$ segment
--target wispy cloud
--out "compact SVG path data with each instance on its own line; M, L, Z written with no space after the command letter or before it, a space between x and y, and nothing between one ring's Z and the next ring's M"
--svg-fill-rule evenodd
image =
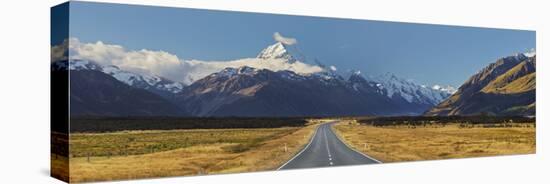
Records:
M75 38L71 38L69 45L69 55L70 59L90 60L105 66L112 65L116 65L122 69L137 73L150 75L151 74L158 75L173 80L180 81L185 75L181 73L186 68L184 63L175 55L162 51L154 51L145 49L134 51L126 50L123 46L110 44L106 44L100 41L93 43L83 43Z
M289 37L285 37L278 32L275 32L273 35L274 40L275 40L284 44L289 45L293 45L297 43L297 40L294 38Z
M69 40L67 39L60 44L51 46L51 62L53 62L61 60L66 60L68 56L68 50Z

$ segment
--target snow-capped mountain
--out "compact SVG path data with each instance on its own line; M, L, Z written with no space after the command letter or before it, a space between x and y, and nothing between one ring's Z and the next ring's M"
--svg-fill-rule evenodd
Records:
M175 105L170 100L148 90L131 86L108 74L102 71L102 67L94 62L84 61L75 61L61 60L51 63L51 73L52 81L57 81L58 83L51 86L60 89L69 87L70 100L69 101L71 108L70 115L73 116L168 116L185 116L187 112ZM60 81L70 81L70 83L64 83ZM61 94L57 96L63 98Z
M536 49L533 48L528 51L522 54L525 56L528 57L534 57L536 54Z
M405 99L407 102L412 103L428 104L433 106L438 104L454 93L457 90L450 86L446 87L442 87L438 85L436 85L430 88L424 85L417 84L411 80L402 79L391 73L386 73L381 75L369 78L371 81L375 82L377 87L382 90L384 94L391 98L395 98L397 97Z
M153 75L142 75L122 70L118 67L113 65L102 67L102 71L112 76L118 80L132 86L145 89L152 90L157 90L160 92L164 92L177 93L181 92L184 87L184 84L166 79L159 76Z
M71 60L84 60L93 61L103 66L116 65L122 70L140 74L145 73L157 74L162 77L169 80L180 82L185 85L189 85L196 81L213 73L218 72L228 67L235 68L247 66L259 69L268 69L274 71L289 70L301 74L308 74L322 71L323 69L315 65L306 63L303 58L294 45L286 45L282 43L276 42L268 47L258 49L259 54L244 58L229 60L216 60L184 59L170 53L163 51L156 51L144 49L138 50L128 50L119 45L104 43L99 41L95 43L85 43L81 42L76 38L70 38L70 44L63 48L68 48L68 52L57 51L60 46L52 46L52 56L56 56L64 53L68 53ZM63 54L62 56L52 58L53 61L65 58Z
M288 70L274 71L244 66L237 68L227 68L207 76L193 83L176 96L177 104L180 104L182 109L186 109L192 114L198 116L306 116L310 115L327 116L366 115L410 115L421 114L439 102L447 93L418 85L412 82L399 79L393 75L393 80L386 80L384 84L366 79L358 72L353 74L347 79L334 72L327 71L310 74L299 74ZM383 85L391 87L386 89Z
M431 87L418 84L410 80L402 79L390 73L374 77L364 77L358 69L349 74L340 74L336 66L327 66L315 59L314 64L306 63L304 58L294 45L286 45L280 41L261 50L257 57L225 61L180 60L165 53L163 59L172 59L175 70L179 80L169 80L168 76L145 75L139 70L135 71L124 65L116 66L104 61L100 62L90 59L85 59L84 55L78 55L79 49L78 45L72 47L73 51L70 62L64 66L60 63L58 67L67 67L74 71L88 70L99 71L131 87L143 89L161 96L184 109L192 116L311 116L315 115L324 116L369 115L418 115L438 104L457 90L449 86L443 87L438 85ZM114 63L120 63L128 58L121 57Z
M185 67L184 72L181 74L185 76L181 82L188 85L209 75L218 72L227 68L237 68L245 66L260 69L267 69L273 71L283 71L288 70L303 75L307 75L324 71L325 69L319 66L309 64L299 60L300 54L295 52L291 52L289 47L280 42L278 42L265 48L254 58L246 58L228 61L207 61L195 60L183 61L182 65Z
M257 56L257 58L264 59L283 59L290 63L293 63L297 61L297 58L291 54L290 53L286 45L280 42L278 42L274 44L269 46L261 51Z
M76 60L72 59L74 60L69 60L68 64L69 66L64 66L68 62L56 62L51 66L54 67L61 68L66 67L70 70L76 71L85 70L91 70L100 71L113 77L119 81L133 87L145 89L152 92L159 94L162 96L181 92L185 85L179 82L175 82L156 75L143 75L127 71L122 70L118 67L113 65L107 66L102 66L92 61L84 60Z
M303 75L288 70L274 71L243 66L238 68L228 68L203 78L193 83L176 96L177 104L181 105L181 109L187 109L190 114L197 116L271 116L277 117L288 116L323 116L358 115L379 115L400 113L404 108L394 103L384 95L377 93L366 93L371 90L354 91L349 87L349 83L339 76L317 75Z

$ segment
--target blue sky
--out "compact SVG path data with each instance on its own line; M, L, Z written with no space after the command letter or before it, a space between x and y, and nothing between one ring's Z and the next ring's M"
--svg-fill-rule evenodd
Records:
M501 57L535 48L535 32L531 31L464 27L358 20L295 16L174 8L77 2L72 2L70 18L70 35L77 38L82 42L101 42L120 45L129 50L163 50L184 59L215 60L229 60L255 56L265 47L275 42L272 36L275 31L285 36L295 38L298 42L296 46L309 59L315 58L328 65L335 65L340 70L357 69L368 75L376 75L388 72L426 84L445 84L459 86L470 76L491 62Z

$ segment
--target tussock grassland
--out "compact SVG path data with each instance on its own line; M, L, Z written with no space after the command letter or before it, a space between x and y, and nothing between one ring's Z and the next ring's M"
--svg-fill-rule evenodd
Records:
M357 124L353 121L342 122L334 126L334 131L350 145L360 151L384 162L393 162L457 158L520 154L530 154L535 153L536 148L535 127L535 123L510 123L497 125L493 124L489 125L484 125L480 124L476 125L454 124L418 126L406 125L375 126Z
M69 160L66 156L58 155L52 152L50 161L51 169L51 176L55 178L57 178L64 181L68 181L69 179Z
M307 144L317 125L313 124L303 127L291 127L256 129L230 129L166 130L128 131L108 133L86 133L70 134L70 166L71 182L79 182L128 179L171 176L197 175L215 173L226 173L271 170L275 169L288 160Z
M56 132L51 131L51 153L50 160L51 176L59 179L65 181L69 181L69 160L67 156L68 154L68 142L69 137L68 134Z

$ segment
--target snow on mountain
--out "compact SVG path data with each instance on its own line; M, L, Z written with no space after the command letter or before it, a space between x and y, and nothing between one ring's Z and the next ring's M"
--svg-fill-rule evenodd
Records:
M113 65L107 66L102 66L94 62L85 60L69 60L69 70L93 70L100 71L107 74L128 85L140 88L151 90L157 90L164 91L172 93L177 93L182 91L185 85L179 82L174 82L155 75L144 75L122 70L118 67Z
M112 76L118 80L131 86L138 80L143 80L143 79L140 75L130 72L120 70L117 66L111 65L109 66L103 67L102 70L103 72Z
M174 82L155 75L143 75L130 72L119 69L119 67L112 65L101 68L103 72L112 76L118 80L131 86L133 86L147 89L152 88L163 91L167 91L173 93L177 93L182 91L184 87L183 83L178 82Z
M274 44L269 46L261 51L257 56L257 58L264 59L283 59L290 63L294 63L298 60L291 54L290 53L284 44L280 42L278 42Z
M532 57L536 55L536 50L533 48L531 49L527 52L526 52L522 54L528 57Z
M451 95L455 93L458 90L454 87L449 85L445 86L438 85L434 85L433 87L432 85L432 89L437 91L441 91L447 93Z
M319 66L308 64L296 59L299 58L289 52L288 46L280 42L274 44L267 47L260 52L256 58L247 58L229 61L211 61L189 60L184 61L186 69L185 74L186 76L182 82L189 85L195 81L214 73L230 68L240 68L244 66L260 70L263 69L267 69L275 72L280 71L291 71L301 75L309 75L320 72L327 70Z
M528 55L527 57L524 53L518 53L513 56L511 57L513 57L517 60L523 60L527 59Z
M95 63L83 60L70 60L69 63L69 70L101 70L101 66Z
M234 60L216 61L188 60L181 59L174 55L163 51L140 50L136 51L129 51L118 45L112 45L101 42L93 43L82 43L73 37L69 48L71 61L80 61L76 63L71 63L70 67L75 70L86 68L95 69L99 66L103 72L107 73L121 81L127 84L144 88L152 88L177 93L186 86L209 75L231 68L237 69L245 66L259 70L265 69L276 72L291 71L296 74L287 77L300 79L294 75L319 77L327 84L335 84L344 78L337 73L337 66L325 66L315 59L315 64L307 64L294 45L286 45L280 41L261 50L256 58L246 58ZM376 87L390 97L396 94L410 102L417 102L435 104L454 92L453 88L431 87L422 86L410 81L400 79L392 75L387 75L370 79L368 84ZM96 66L86 61L94 61L100 65ZM238 71L226 70L225 74ZM524 54L517 57L526 57Z
M170 80L180 82L186 85L189 85L194 82L213 73L218 72L229 67L234 68L238 68L242 66L247 66L259 69L267 69L274 71L289 70L301 74L308 74L323 71L323 68L305 63L302 58L293 46L286 45L280 42L274 44L267 47L260 52L257 57L239 59L235 60L210 61L190 59L183 59L170 53L162 51L143 50L126 50L123 46L104 43L100 41L93 43L85 43L81 42L76 38L71 38L68 48L69 58L81 60L93 61L103 66L116 65L122 70L143 75L156 74Z
M311 65L298 61L290 62L286 59L280 58L247 58L243 59L229 61L205 61L195 60L185 61L186 65L186 68L184 72L185 78L181 82L188 85L202 78L225 69L226 68L237 68L241 67L246 66L258 69L267 69L273 71L281 71L285 70L292 71L304 75L315 73L323 71L324 69L318 66Z
M237 68L233 68L229 67L222 70L222 71L211 74L211 76L222 77L231 77L237 75L253 75L257 73L259 69L254 68L246 66L244 66Z
M370 80L376 82L376 86L384 92L387 96L391 98L396 97L401 97L407 101L411 103L419 103L435 105L442 101L451 95L456 89L450 87L433 86L435 87L429 88L424 85L420 85L416 83L411 80L406 80L398 77L391 73L387 73L382 75L371 77Z

